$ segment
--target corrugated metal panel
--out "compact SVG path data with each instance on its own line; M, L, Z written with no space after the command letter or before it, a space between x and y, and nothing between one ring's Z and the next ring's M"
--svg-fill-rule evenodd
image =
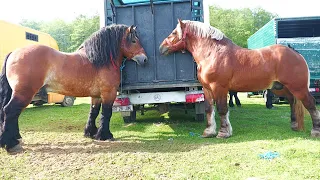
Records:
M196 17L201 14L201 9L197 11L191 11L191 1L182 0L180 1L176 1L156 3L154 4L153 9L147 4L137 4L121 6L115 6L115 23L120 24L133 25L133 24L137 26L141 43L145 50L149 59L148 63L144 67L138 66L135 62L127 61L123 73L122 86L124 90L164 88L198 86L200 86L196 74L196 66L192 58L191 54L174 53L174 54L167 56L160 55L158 48L161 43L172 31L176 26L178 18L182 19L191 20L194 18L203 19ZM203 1L198 0L193 2L195 6ZM202 6L200 5L196 8L202 8Z
M270 21L255 33L251 36L249 37L247 41L248 43L248 48L251 49L256 49L271 45L275 44L276 43L275 39L276 33L275 21L274 19Z
M152 2L149 0L113 0L114 4L117 5L126 5L141 4L149 4ZM162 2L169 2L182 1L180 0L152 0L153 3Z

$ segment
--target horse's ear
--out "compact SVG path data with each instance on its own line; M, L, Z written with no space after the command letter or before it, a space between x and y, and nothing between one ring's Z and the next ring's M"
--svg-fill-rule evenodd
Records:
M136 27L133 25L132 24L129 28L129 32L132 33L135 31Z
M178 18L178 22L181 28L184 27L184 24L180 18Z

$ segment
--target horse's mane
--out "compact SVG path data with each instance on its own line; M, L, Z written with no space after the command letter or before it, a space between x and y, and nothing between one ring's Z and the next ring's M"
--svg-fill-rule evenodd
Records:
M226 37L220 30L216 28L206 24L196 21L182 20L184 21L182 22L187 24L189 29L188 32L191 32L198 37L203 38L208 38L215 39L219 41Z
M84 42L78 49L85 48L85 50L87 57L91 63L93 63L95 67L101 67L105 65L109 65L112 57L113 60L117 59L120 52L120 47L121 41L126 30L127 30L128 26L124 25L111 25L102 28L96 32L94 33L86 40Z

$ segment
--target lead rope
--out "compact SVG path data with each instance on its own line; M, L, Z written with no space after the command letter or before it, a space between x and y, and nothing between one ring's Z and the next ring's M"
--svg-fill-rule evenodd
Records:
M127 59L126 57L122 62L122 65L120 67L120 93L122 96L122 88L123 84L122 80L123 78L122 77L122 73L125 66L125 63Z

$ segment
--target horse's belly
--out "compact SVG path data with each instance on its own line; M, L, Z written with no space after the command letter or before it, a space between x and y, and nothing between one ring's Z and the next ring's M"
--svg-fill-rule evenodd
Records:
M229 89L233 91L242 92L247 92L263 90L271 88L273 81L270 79L252 79L254 80L247 79L249 80L234 81L231 83Z
M100 96L100 89L94 86L73 82L67 83L68 84L63 84L55 82L54 82L46 85L46 88L47 92L53 92L69 96L80 97L89 97Z

